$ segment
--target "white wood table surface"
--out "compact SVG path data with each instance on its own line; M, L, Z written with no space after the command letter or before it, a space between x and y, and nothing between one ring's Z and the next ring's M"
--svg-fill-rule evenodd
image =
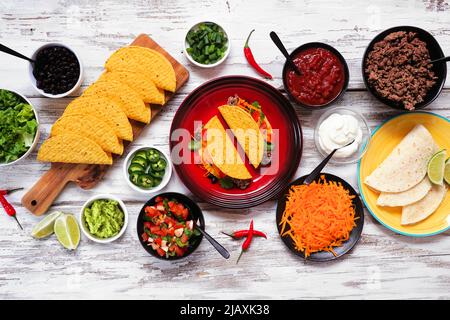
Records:
M269 202L247 210L225 210L200 202L205 214L207 230L230 250L232 258L224 261L205 239L193 255L176 263L161 261L150 256L141 248L136 235L136 217L146 198L130 189L122 178L122 161L117 161L100 184L92 190L84 191L73 185L68 186L51 209L78 214L83 202L96 193L111 193L122 198L130 211L130 222L126 235L111 245L96 244L83 237L77 251L70 252L61 247L54 237L40 242L31 238L30 231L39 219L20 207L21 191L8 198L18 210L18 216L25 228L24 233L19 230L14 220L0 210L0 299L26 298L137 298L200 299L265 298L288 299L311 298L431 298L450 299L450 232L429 238L410 238L394 234L375 221L367 211L362 238L353 251L335 262L320 264L307 263L290 253L278 237L275 221L275 202ZM372 129L397 112L377 102L365 91L361 75L361 58L368 43L380 31L395 25L414 25L430 31L437 39L446 53L450 55L450 8L446 1L429 0L363 1L326 0L316 1L281 0L277 1L245 0L201 1L179 0L152 1L138 0L121 1L55 0L39 1L21 0L0 2L0 42L26 54L45 42L63 42L73 47L80 54L85 70L84 88L100 74L104 62L113 50L128 44L140 33L147 33L190 70L191 77L188 83L151 123L133 145L154 144L168 150L168 134L172 119L179 105L189 92L207 80L220 76L234 74L257 76L247 64L242 52L243 42L251 29L257 29L250 42L256 58L276 78L269 84L282 89L281 74L284 59L268 37L270 30L276 30L290 50L305 42L322 41L336 47L348 61L351 77L348 91L337 105L350 107L364 114ZM206 19L221 23L229 33L232 45L231 54L224 64L212 70L203 70L190 65L182 54L183 37L191 24ZM50 127L73 97L55 100L39 97L29 84L26 62L0 53L0 87L14 89L26 95L38 109L41 122L41 143L48 135ZM35 152L24 161L8 169L0 169L0 188L31 187L48 168L49 164L37 163ZM307 174L321 159L313 144L313 129L321 111L311 112L296 108L302 125L305 143L302 160L295 176ZM268 240L257 239L237 266L235 262L240 250L240 242L234 242L220 234L220 230L230 230L244 228L253 217L257 228L268 232ZM427 110L450 118L450 81L442 94ZM337 166L329 165L325 171L341 176L356 188L356 165ZM166 190L189 193L175 175Z

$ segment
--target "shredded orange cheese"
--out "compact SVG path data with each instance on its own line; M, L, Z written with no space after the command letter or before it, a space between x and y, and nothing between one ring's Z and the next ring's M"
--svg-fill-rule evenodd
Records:
M295 245L296 250L304 252L306 258L313 253L321 251L328 251L336 255L332 248L340 246L349 239L350 232L355 226L355 211L352 202L353 196L339 183L326 181L324 176L321 176L320 182L314 182L309 185L300 185L292 186L287 197L286 207L280 222L281 227L281 237L287 236L291 238Z

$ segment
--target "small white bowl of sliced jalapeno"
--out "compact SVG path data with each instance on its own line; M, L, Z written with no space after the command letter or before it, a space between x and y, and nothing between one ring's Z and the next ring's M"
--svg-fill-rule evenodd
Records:
M133 150L129 153L125 160L123 170L124 175L129 186L136 191L147 194L158 192L166 186L170 180L172 173L172 166L169 158L166 153L157 147L151 146L147 147L140 147Z

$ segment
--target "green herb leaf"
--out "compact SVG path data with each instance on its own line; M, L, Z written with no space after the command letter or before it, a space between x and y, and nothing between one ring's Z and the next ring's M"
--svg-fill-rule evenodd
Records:
M202 145L200 141L195 140L191 140L188 145L189 150L194 151L198 150L200 149Z
M168 200L166 198L164 199L163 200L163 205L166 211L169 212L170 210L170 208L168 204Z
M18 159L26 152L31 145L35 137L37 129L37 122L32 107L28 104L19 96L7 90L0 89L0 163L7 163Z
M269 152L273 151L274 149L274 147L272 143L265 142L265 150Z
M234 184L230 177L225 177L220 179L219 178L219 182L222 188L226 189L230 189L234 187Z
M252 106L257 107L255 108L261 109L261 107L258 101L254 101L252 104Z

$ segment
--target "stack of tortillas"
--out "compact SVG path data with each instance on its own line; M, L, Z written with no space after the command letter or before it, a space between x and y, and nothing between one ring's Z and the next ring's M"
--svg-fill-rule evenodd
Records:
M95 164L112 164L112 153L120 155L124 152L122 140L133 141L133 133L130 119L146 124L150 122L152 113L150 104L163 105L165 101L165 90L174 92L176 87L176 76L172 65L163 55L156 51L148 48L135 46L128 46L115 51L105 64L105 71L98 80L86 89L82 96L72 101L67 107L63 115L52 127L50 138L45 141L38 152L38 161Z
M445 185L433 185L427 177L427 169L428 163L432 156L439 150L439 146L435 142L429 131L422 125L417 125L411 130L380 165L366 178L364 182L373 189L380 192L377 202L378 206L402 207L402 214L401 221L402 225L407 225L416 223L425 219L438 209L446 194L447 189Z

